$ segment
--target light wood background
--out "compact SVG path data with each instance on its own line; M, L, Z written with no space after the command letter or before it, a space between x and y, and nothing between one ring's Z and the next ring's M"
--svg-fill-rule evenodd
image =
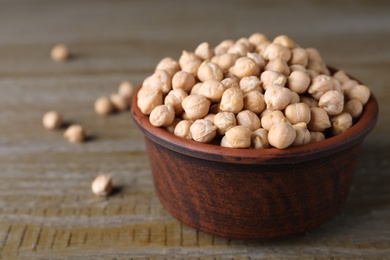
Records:
M390 259L390 52L390 1L380 1L204 1L101 1L2 0L0 4L0 259L172 259L324 259ZM348 201L337 217L315 230L294 238L270 242L229 240L205 234L184 225L171 217L162 207L155 195L142 135L133 123L129 112L106 117L97 116L93 110L93 103L97 97L115 92L120 81L127 79L137 85L149 74L160 59L166 56L178 57L183 49L192 50L202 41L208 41L214 45L227 38L235 39L248 36L254 32L262 32L272 38L280 34L288 34L302 46L319 48L328 64L344 69L370 87L380 102L380 117L376 128L366 140ZM80 145L69 144L62 137L62 131L46 131L40 123L44 112L55 108L62 113L68 123L74 122L84 125L91 137L90 141ZM93 177L100 173L111 173L117 191L106 199L97 198L89 191ZM50 48L57 43L68 43L76 56L67 63L54 63L49 56Z

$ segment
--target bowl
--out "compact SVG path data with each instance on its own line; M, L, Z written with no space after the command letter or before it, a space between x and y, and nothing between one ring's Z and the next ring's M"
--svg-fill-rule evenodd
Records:
M378 102L372 93L359 120L348 130L338 135L316 143L280 150L276 148L260 149L243 149L227 148L212 144L206 144L180 138L164 129L155 127L149 123L148 117L141 112L137 106L137 92L133 96L131 111L134 121L144 134L146 150L151 167L156 194L167 211L181 222L206 233L229 238L267 240L296 235L312 229L326 222L338 213L348 196L363 140L375 126L378 115Z

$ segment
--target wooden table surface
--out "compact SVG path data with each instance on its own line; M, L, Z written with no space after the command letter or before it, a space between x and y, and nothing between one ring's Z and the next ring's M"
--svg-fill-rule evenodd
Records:
M390 1L179 1L90 1L0 0L0 259L169 259L174 257L183 259L390 259L390 61ZM156 197L141 132L133 124L129 111L104 118L96 115L92 106L97 97L112 94L122 80L129 80L137 85L151 73L159 60L167 56L178 58L182 50L192 50L203 40L215 45L227 38L247 37L254 32L263 32L271 38L286 33L302 46L318 48L328 64L344 69L369 86L378 99L380 107L379 122L365 142L349 198L339 215L319 228L294 238L270 242L231 240L205 234L180 223L166 212ZM91 140L81 145L70 144L62 136L62 131L48 131L41 126L42 113L52 109L60 111L68 123L79 123L86 127ZM98 198L91 193L90 184L98 173L110 173L116 186L115 193L106 199ZM55 43L68 43L75 57L67 63L54 63L48 54Z

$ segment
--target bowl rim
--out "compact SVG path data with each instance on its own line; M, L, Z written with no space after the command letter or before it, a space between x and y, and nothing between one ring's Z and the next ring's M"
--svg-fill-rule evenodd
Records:
M369 100L364 106L363 113L351 128L340 134L326 139L319 142L298 146L289 147L285 149L272 148L258 149L251 148L247 149L233 148L229 148L218 145L206 143L201 143L176 136L165 129L156 127L150 124L148 116L142 113L137 104L137 94L142 85L133 94L131 105L131 113L133 120L145 135L148 138L164 147L182 154L204 160L240 164L293 164L322 157L342 151L361 142L372 130L377 122L379 111L378 103L372 91ZM350 76L353 79L357 80L359 84L363 84L355 78ZM338 70L331 67L328 67L333 71Z

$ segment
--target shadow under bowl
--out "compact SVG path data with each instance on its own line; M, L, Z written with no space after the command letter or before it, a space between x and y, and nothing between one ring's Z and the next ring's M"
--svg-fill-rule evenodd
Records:
M133 97L131 111L134 121L144 134L146 149L151 167L156 193L166 210L174 217L186 224L203 232L229 238L268 240L299 234L314 228L326 222L336 215L345 201L349 192L363 140L375 126L378 115L378 103L372 94L359 120L348 130L338 135L316 143L281 150L276 148L260 149L241 149L227 148L217 145L200 143L180 138L163 129L152 126L147 116L140 111L137 105L137 91Z

